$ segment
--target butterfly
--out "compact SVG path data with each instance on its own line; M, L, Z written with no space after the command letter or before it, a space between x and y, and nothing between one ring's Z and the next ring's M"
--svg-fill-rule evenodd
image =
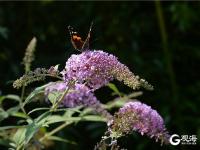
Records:
M85 40L82 40L81 36L77 33L79 32L75 32L73 28L74 27L68 26L68 28L70 34L71 42L74 48L77 50L82 52L89 49L89 42L91 34L92 27L93 23L91 23L88 34Z

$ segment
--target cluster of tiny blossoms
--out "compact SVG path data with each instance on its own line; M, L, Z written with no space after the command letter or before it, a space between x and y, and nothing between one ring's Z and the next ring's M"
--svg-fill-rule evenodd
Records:
M110 126L110 131L112 135L113 133L117 136L121 136L123 135L132 133L132 131L136 131L142 134L143 135L145 134L151 138L153 138L153 136L156 140L161 140L161 143L168 143L168 140L169 136L164 125L164 122L162 118L157 112L158 111L154 110L149 106L140 102L127 102L119 111L114 115L114 119L111 121Z
M89 51L85 51L78 55L72 55L68 60L66 63L65 69L62 73L65 81L74 80L76 80L81 83L85 83L90 88L95 90L105 85L114 79L116 79L120 81L124 81L125 84L134 89L138 89L139 87L143 87L151 90L154 88L143 79L141 79L137 76L136 76L129 70L127 66L118 61L118 58L111 54L109 54L100 50L92 50L94 51L87 50Z
M71 108L79 106L91 107L92 108L96 111L95 112L99 113L107 118L111 118L111 115L102 107L100 102L97 99L94 94L88 87L83 84L81 84L75 83L70 89L68 93L65 96L61 103L61 106L65 107L69 107ZM45 88L45 94L48 98L48 94L50 93L57 92L63 92L68 88L65 82L54 82Z
M93 91L104 86L114 79L116 79L120 81L124 81L124 83L134 89L136 89L142 86L148 89L152 89L152 86L148 84L145 80L141 79L133 74L128 68L128 67L118 61L118 58L111 54L109 54L100 50L92 50L94 51L87 50L77 55L73 55L67 60L65 68L61 73L65 82L52 85L46 88L46 94L56 90L61 91L65 91L67 83L71 81L77 81L73 88L74 92L71 92L66 95L61 104L66 107L73 107L81 105L86 106L95 106L96 111L100 112L104 114L108 114L100 107L100 102L95 98Z
M80 84L76 83L65 96L62 102L62 105L66 107L70 107L72 108L78 106L90 106L99 103L99 102L94 95L90 90L90 89L83 84ZM63 92L68 88L65 82L56 82L58 83L53 83L48 86L45 90L45 94L48 95L49 93L56 92Z
M151 91L153 88L148 82L143 79L140 79L139 76L135 76L129 69L129 68L120 62L116 56L109 54L100 50L94 50L92 51L88 50L77 55L73 55L67 60L65 68L61 73L64 81L55 83L46 88L45 93L47 95L53 91L57 91L61 92L65 91L67 87L67 83L71 81L76 81L70 92L66 94L61 104L66 107L87 106L92 107L99 113L107 117L108 121L108 131L112 137L119 137L126 134L129 134L133 131L139 131L142 135L145 134L152 138L154 136L156 140L160 140L165 143L168 143L169 136L165 128L163 120L161 116L154 110L149 106L140 102L129 102L123 107L113 116L109 114L106 110L102 108L100 101L98 101L93 92L98 89L107 84L114 79L125 82L123 83L134 89L139 89L137 88L143 87Z

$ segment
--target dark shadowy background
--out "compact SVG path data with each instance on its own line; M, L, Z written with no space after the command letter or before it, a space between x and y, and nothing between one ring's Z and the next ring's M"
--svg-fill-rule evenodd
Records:
M36 2L0 2L0 90L1 94L16 93L21 93L12 88L12 81L23 74L23 67L21 63L27 45L34 35L38 40L36 55L32 68L41 67L49 67L60 63L63 68L67 59L72 53L79 53L73 49L70 41L67 26L70 25L77 29L84 37L87 33L92 20L94 23L91 40L91 49L100 49L118 56L120 61L127 65L134 72L149 81L155 88L154 92L144 91L144 95L138 98L158 111L162 115L171 134L188 135L197 135L199 146L200 134L200 114L198 109L200 102L200 98L199 94L200 90L199 70L200 58L200 30L199 26L200 22L200 2L162 2L161 4L153 2L70 2L40 1ZM97 141L99 141L105 129L105 124L95 123L80 123L75 126L58 133L62 136L76 141L79 145L75 146L63 143L56 143L53 149L61 150L68 149L92 149ZM169 146L160 147L159 143L138 134L134 134L123 138L119 141L125 148L138 150L145 149L177 149L177 147ZM96 93L103 102L107 101L110 94L109 88L102 88ZM127 93L133 91L122 84L116 82L120 90ZM191 149L195 146L178 146L178 148L185 149Z

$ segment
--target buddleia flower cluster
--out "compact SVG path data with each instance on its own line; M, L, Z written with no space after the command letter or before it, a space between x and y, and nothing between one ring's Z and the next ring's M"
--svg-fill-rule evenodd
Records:
M141 135L146 135L150 137L150 138L154 138L157 140L155 141L161 140L161 143L168 143L169 135L165 128L163 119L162 118L158 113L157 111L153 109L149 106L138 101L134 102L129 102L124 105L117 113L115 113L113 120L110 121L109 130L110 134L112 134L116 137L120 137L131 133L134 131L141 133Z
M143 87L147 89L152 90L153 88L148 82L143 79L140 79L139 76L135 76L128 68L128 67L121 63L118 59L118 58L111 54L106 53L101 50L92 50L94 51L87 50L89 51L85 51L80 54L71 56L66 63L65 69L62 73L65 81L74 80L76 80L81 83L85 83L90 88L95 90L100 88L104 86L114 79L116 79L123 82L130 87L134 89L138 89L139 87Z
M18 89L22 87L22 86L26 86L36 81L40 81L45 79L45 78L48 74L48 70L44 68L38 68L33 71L30 71L26 73L21 77L18 79L14 81L13 86L14 88Z
M101 101L98 101L94 94L87 86L83 84L76 83L69 89L71 90L67 93L62 101L60 106L65 107L73 108L79 106L92 107L95 112L99 113L105 117L107 118L111 118L111 116L102 106L100 102ZM45 94L48 99L48 97L49 93L58 92L64 92L68 87L66 83L64 82L58 82L54 83L54 82L49 85L49 86L45 88Z
M28 45L26 49L25 55L23 59L23 63L25 67L25 71L27 72L30 71L32 61L34 60L34 53L37 42L37 40L34 36L33 38Z
M141 133L142 135L146 135L157 140L161 140L162 143L168 143L169 136L164 125L164 122L161 116L154 110L149 106L140 102L130 102L126 104L116 113L112 116L107 110L103 108L101 103L95 96L94 91L106 85L110 82L115 79L122 82L133 89L138 89L142 87L148 90L153 90L153 86L151 86L148 82L131 72L128 67L119 61L118 58L101 50L86 50L80 54L72 55L66 62L65 69L61 72L58 71L58 66L51 67L50 69L39 69L24 75L19 79L14 82L13 86L17 88L39 80L44 79L46 75L52 76L56 76L60 75L61 82L54 82L48 85L45 89L45 95L48 100L48 94L55 92L63 92L70 88L69 92L65 94L59 106L66 107L70 107L70 108L78 106L90 107L98 113L106 117L108 121L108 132L109 136L113 138L117 138L131 133L134 131ZM75 81L73 85L69 87L68 85L71 81ZM115 143L116 148L120 148L116 145ZM99 144L102 145L106 144Z
M100 107L100 103L94 95L93 91L100 88L104 86L114 79L119 79L117 80L122 81L126 84L134 89L136 89L142 86L148 89L152 89L152 86L143 80L136 76L123 64L118 61L118 58L113 55L107 53L100 50L89 50L85 51L78 55L73 55L67 60L65 68L61 73L63 77L64 82L56 84L46 88L46 93L50 93L56 90L63 91L67 88L66 84L71 81L77 81L73 88L74 92L72 92L66 95L61 104L66 107L73 107L81 105L86 106L93 106L97 112L100 112L111 118L105 110Z
M48 76L59 78L60 78L59 76L60 72L58 71L57 66L52 66L48 69L42 68L37 68L33 71L29 71L23 75L23 76L18 79L14 81L13 86L14 88L18 89L22 87L22 86L26 86L36 81L46 80L44 79Z

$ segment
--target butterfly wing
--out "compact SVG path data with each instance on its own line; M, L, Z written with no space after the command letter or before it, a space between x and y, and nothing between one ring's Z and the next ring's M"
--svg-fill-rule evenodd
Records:
M77 50L82 52L83 51L89 49L89 43L91 32L92 27L93 23L91 23L89 31L86 39L83 41L80 35L76 32L74 32L74 29L70 26L68 26L68 27L70 34L71 38L71 42L74 48Z
M80 36L77 32L74 32L74 29L70 26L68 26L69 32L70 32L71 42L74 48L78 50L78 51L82 51L81 50L84 44L84 42Z
M93 21L90 26L90 28L86 39L85 40L81 49L82 49L82 51L89 49L89 45L91 33L92 28L93 24Z

